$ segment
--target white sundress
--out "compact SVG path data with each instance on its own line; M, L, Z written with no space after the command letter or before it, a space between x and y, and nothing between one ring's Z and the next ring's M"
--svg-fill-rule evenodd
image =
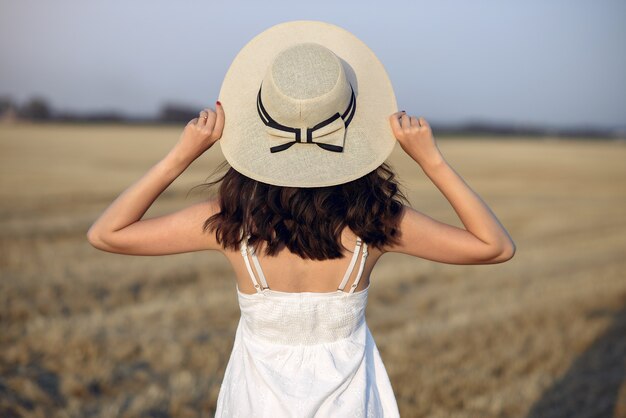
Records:
M359 237L348 268L338 289L333 292L283 292L269 289L253 247L247 245L248 236L242 243L240 249L257 294L243 294L236 285L241 314L231 354L218 395L215 417L299 417L399 417L398 407L387 372L365 319L369 285L361 291L355 292L362 273L367 255L367 244ZM354 268L362 246L362 255L358 273L348 292L343 290ZM248 257L249 253L262 284L257 282Z

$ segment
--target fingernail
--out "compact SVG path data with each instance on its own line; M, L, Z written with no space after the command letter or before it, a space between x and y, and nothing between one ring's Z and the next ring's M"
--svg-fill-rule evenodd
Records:
M403 113L406 113L405 110L400 111Z
M221 106L221 104L219 100L215 102L217 103L216 104L220 106Z

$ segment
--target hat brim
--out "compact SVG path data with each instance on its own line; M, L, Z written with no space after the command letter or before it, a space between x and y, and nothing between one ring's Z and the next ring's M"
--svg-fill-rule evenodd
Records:
M381 62L367 45L351 33L340 27L321 21L300 20L282 23L271 27L256 36L241 49L231 64L222 83L219 98L225 112L225 123L219 143L224 156L230 165L241 174L262 182L280 186L303 187L322 187L345 183L356 179L374 170L386 160L393 150L396 141L388 119L391 114L397 111L397 102L391 82ZM290 46L304 42L314 42L322 45L334 52L343 62L346 75L353 87L356 97L356 112L346 131L344 148L342 152L330 152L312 144L301 143L277 153L271 153L270 148L278 143L267 134L257 111L257 93L269 66L278 52Z

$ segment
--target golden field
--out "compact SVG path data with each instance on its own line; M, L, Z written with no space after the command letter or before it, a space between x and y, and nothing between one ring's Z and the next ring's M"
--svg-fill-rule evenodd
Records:
M372 274L367 319L390 376L403 417L626 417L626 143L618 141L567 140L548 138L441 138L438 145L451 165L493 210L517 244L516 256L506 263L493 265L449 265L398 254L384 254ZM0 126L0 417L211 417L239 318L234 276L226 259L216 252L202 252L156 257L125 256L97 251L86 241L86 230L114 198L164 156L178 138L182 127L91 125L20 124ZM421 170L397 145L390 159L414 208L437 219L461 226L455 212ZM200 158L158 198L146 217L173 211L205 198L207 190L190 188L204 181L223 158L217 145Z

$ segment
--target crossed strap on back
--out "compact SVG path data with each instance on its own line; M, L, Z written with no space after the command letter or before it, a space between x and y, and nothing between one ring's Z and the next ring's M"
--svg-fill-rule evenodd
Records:
M269 288L264 274L259 263L254 247L248 247L248 240L251 235L247 235L241 242L240 251L244 259L247 269L257 293L262 293L262 291ZM358 285L362 275L368 253L367 244L359 237L357 237L356 245L350 262L337 291L343 291L354 268L359 253L362 253L359 269L354 282L350 287L349 293L353 293ZM248 255L249 253L260 278L261 284L258 283L249 260Z

